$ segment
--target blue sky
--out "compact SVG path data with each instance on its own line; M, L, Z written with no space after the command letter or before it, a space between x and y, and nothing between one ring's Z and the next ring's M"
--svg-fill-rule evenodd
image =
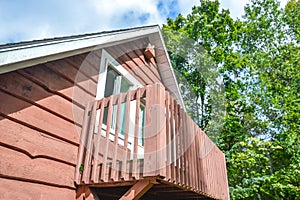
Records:
M154 24L161 24L165 23L167 17L175 18L181 12L184 16L190 12L193 5L199 5L199 0L83 0L0 0L0 44L29 40L78 34L125 28L139 26ZM243 6L250 0L220 0L222 7L230 10L232 17L240 17L243 13ZM287 0L281 0L281 4L285 5Z

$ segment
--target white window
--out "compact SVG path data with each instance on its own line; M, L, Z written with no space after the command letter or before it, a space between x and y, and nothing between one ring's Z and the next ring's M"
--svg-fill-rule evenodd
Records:
M107 97L108 93L116 94L130 90L132 90L142 86L143 85L139 82L124 68L106 51L102 49L102 53L99 73L98 84L97 89L96 100L102 99L103 97ZM108 85L105 84L108 83Z
M142 86L142 85L106 51L102 49L102 54L100 66L98 84L97 89L96 100L99 100L103 98L132 90ZM121 106L120 111L119 137L118 141L122 146L124 143L124 131L125 125L126 105L124 102ZM143 102L141 102L140 115L140 119L139 142L139 146L143 146L144 127L143 127L145 115L145 111ZM116 123L117 105L113 106L110 140L114 140L114 131ZM107 107L104 111L103 121L101 135L104 136L106 135L105 131L107 122ZM130 121L135 121L135 109L136 105L135 101L132 101L130 107ZM129 136L129 143L133 144L133 140L134 124L131 123L129 127L129 132L131 133ZM95 131L93 132L97 133L99 125L100 110L98 110L96 116Z

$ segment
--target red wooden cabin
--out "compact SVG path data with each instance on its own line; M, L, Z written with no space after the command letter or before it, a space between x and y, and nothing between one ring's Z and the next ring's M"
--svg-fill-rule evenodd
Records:
M122 30L48 39L10 44L0 45L0 191L0 199L152 199L229 199L225 160L224 155L187 114L169 58L158 25Z

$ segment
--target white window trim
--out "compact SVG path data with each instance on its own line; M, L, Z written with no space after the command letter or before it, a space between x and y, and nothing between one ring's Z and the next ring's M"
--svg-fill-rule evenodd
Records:
M109 65L110 65L131 84L134 86L129 90L133 90L135 89L144 86L135 78L120 64L105 50L103 48L102 51L100 66L98 81L97 87L96 100L100 100L100 99L104 98L104 94L106 81L107 69Z
M100 100L100 99L104 98L104 93L106 85L107 69L109 65L116 71L126 79L132 86L129 90L133 90L144 86L135 78L120 64L109 54L106 50L102 49L101 59L100 66L98 81L97 87L96 100ZM101 129L100 134L103 138L104 137L102 134L106 129L107 128L105 124L102 124L102 131ZM138 152L143 152L144 147L140 145L138 145ZM124 136L119 134L118 141L119 145L120 144L120 140L124 140ZM109 136L114 136L114 130L111 130ZM132 141L128 141L129 145L133 148L132 143ZM130 106L131 109L135 108L135 106ZM133 119L135 117L129 116Z

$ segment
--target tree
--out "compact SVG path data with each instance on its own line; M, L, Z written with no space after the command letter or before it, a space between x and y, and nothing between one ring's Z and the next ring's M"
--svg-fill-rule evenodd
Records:
M219 135L213 135L216 142L226 155L231 199L295 199L300 198L300 143L299 139L300 131L300 105L299 101L300 83L299 14L299 0L291 0L284 10L280 8L278 2L274 0L252 0L250 4L245 6L245 14L242 19L233 20L228 10L220 10L218 1L200 0L200 5L193 7L192 12L186 17L180 15L175 19L168 19L168 23L162 27L165 32L167 46L174 68L179 71L192 87L197 99L193 101L186 97L187 105L193 105L189 111L203 129L207 129L207 124L211 123L214 116L211 100L220 96L209 93L209 88L215 77L222 77L226 99L225 103L226 109L225 121ZM213 76L207 80L207 73L201 70L206 69L207 63L217 66ZM194 42L186 42L190 40Z
M168 24L163 26L163 31L173 66L181 76L177 79L187 81L191 89L187 92L183 92L188 112L199 125L203 129L210 135L218 130L223 120L225 108L224 103L225 98L222 84L220 79L220 73L217 66L224 61L225 57L232 50L231 43L232 39L236 37L235 32L235 26L227 10L223 10L219 13L219 1L202 0L202 7L194 7L192 13L185 18L180 14L175 20L168 18ZM188 84L180 84L185 86Z

